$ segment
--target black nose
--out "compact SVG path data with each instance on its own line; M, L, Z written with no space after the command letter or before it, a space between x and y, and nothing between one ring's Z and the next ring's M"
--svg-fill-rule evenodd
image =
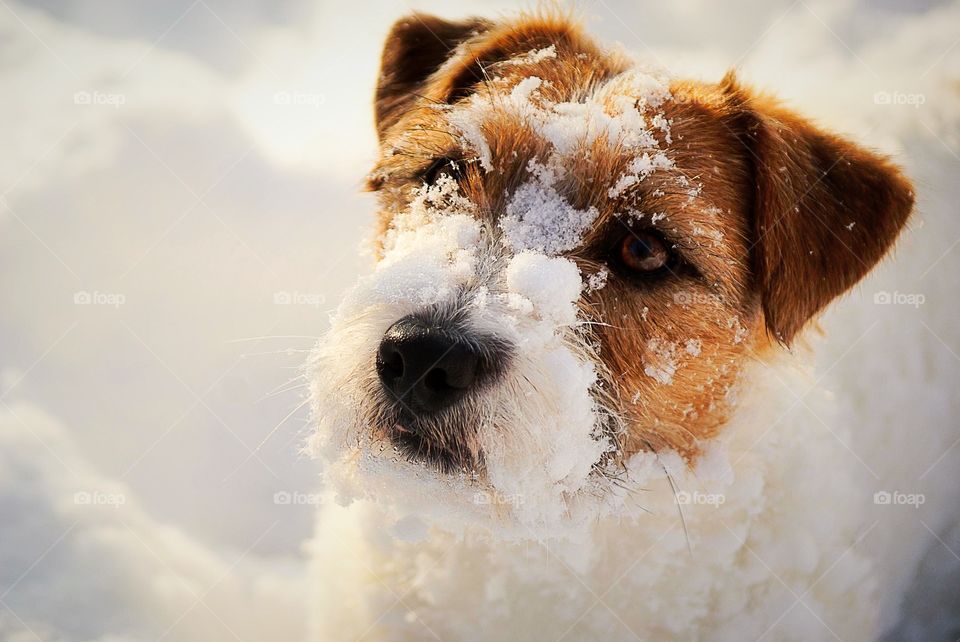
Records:
M400 402L404 411L415 416L438 411L450 406L463 397L478 382L479 354L461 334L441 328L433 327L413 316L407 316L396 322L387 330L379 346L376 363L379 376L385 388Z

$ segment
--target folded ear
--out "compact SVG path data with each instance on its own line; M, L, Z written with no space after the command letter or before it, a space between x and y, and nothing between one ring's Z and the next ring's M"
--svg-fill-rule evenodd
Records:
M768 332L786 345L806 323L833 299L853 286L881 259L893 243L912 210L914 198L912 186L896 166L886 158L822 130L779 105L774 99L754 93L738 84L731 71L720 83L730 103L732 124L747 149L748 160L753 166L754 194L752 208L753 234L752 261Z
M458 45L490 24L482 19L471 19L455 22L446 21L426 14L415 13L396 22L388 34L382 55L380 72L375 99L375 117L378 134L382 135L416 99L417 88L449 58Z

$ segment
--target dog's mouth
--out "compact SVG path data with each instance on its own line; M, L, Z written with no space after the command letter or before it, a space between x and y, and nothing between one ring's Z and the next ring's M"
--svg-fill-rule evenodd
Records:
M478 466L477 458L464 447L442 444L428 437L424 428L412 423L396 423L388 432L389 440L399 454L411 461L421 463L438 471L445 474L460 472L475 472Z

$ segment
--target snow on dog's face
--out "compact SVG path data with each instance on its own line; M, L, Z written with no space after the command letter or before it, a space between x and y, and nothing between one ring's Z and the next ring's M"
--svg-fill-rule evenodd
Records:
M446 475L487 485L494 503L524 504L532 521L555 520L570 502L636 453L672 451L690 462L731 416L739 375L755 352L789 340L823 305L857 281L888 247L911 208L909 186L887 162L826 134L727 78L717 85L679 81L596 47L565 19L529 18L510 23L453 23L415 15L396 24L386 44L376 106L382 156L369 181L380 197L379 262L342 303L312 362L314 409L320 423L314 448L342 471L370 473L372 493L387 492L399 476L423 482Z

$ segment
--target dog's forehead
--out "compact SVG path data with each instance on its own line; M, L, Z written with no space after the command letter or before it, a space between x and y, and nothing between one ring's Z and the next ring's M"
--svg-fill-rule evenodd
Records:
M547 44L533 49L522 45L501 59L484 65L481 80L463 81L464 70L477 63L469 47L463 48L431 77L420 101L383 140L383 157L376 171L399 178L401 191L419 184L427 169L439 159L459 159L470 165L460 187L465 197L479 205L475 212L501 227L511 207L550 206L543 199L543 184L560 195L559 208L569 207L567 220L588 221L579 231L580 248L602 239L606 230L632 218L645 217L643 224L669 230L671 237L705 249L705 271L740 281L736 272L746 269L747 208L749 204L748 168L742 147L712 107L716 86L680 81L651 66L603 52ZM572 251L576 243L546 249ZM533 238L541 238L540 230L525 227Z

